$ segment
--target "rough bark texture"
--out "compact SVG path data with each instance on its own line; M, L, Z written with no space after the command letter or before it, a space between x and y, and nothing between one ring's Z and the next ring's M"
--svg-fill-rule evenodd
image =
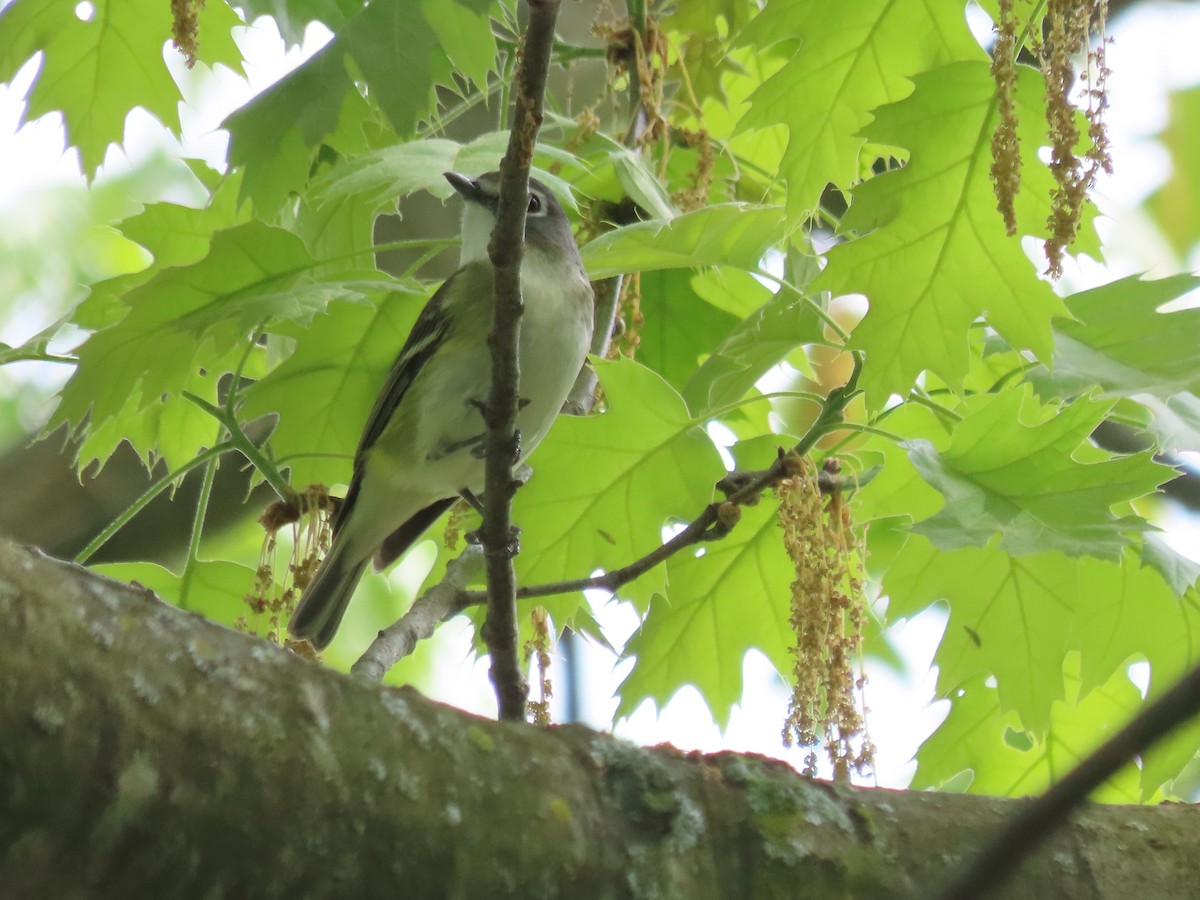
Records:
M642 749L577 726L546 730L479 719L423 699L412 691L384 688L329 671L274 647L167 606L143 589L123 585L0 541L0 623L6 646L0 661L0 897L238 897L805 898L926 896L998 827L1017 802L979 797L838 788L804 779L782 764L751 756L682 754L670 748ZM1027 898L1173 898L1193 895L1200 840L1200 810L1176 804L1157 808L1090 807L1023 869L1003 896Z

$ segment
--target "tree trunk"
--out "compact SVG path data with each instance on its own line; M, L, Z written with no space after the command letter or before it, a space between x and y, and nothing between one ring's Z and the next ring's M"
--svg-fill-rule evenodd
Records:
M970 796L845 788L807 779L777 761L739 754L684 754L667 746L647 750L578 726L545 729L482 720L401 690L358 681L164 604L145 589L120 584L13 544L0 541L0 628L8 639L0 661L0 897L689 898L927 897L992 834L1019 801ZM1200 813L1188 805L1154 807L1088 807L1040 851L1001 895L1020 898L1194 897L1200 845Z

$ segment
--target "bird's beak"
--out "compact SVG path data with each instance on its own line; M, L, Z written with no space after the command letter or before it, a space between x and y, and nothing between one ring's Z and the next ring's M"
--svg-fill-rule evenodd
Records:
M454 172L445 172L444 176L454 189L468 201L484 204L486 195L476 179Z

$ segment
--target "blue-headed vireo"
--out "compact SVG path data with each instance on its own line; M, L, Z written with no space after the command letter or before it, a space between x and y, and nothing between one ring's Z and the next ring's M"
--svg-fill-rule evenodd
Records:
M486 251L496 219L500 179L496 171L474 179L451 172L445 176L465 201L460 267L431 298L416 321L369 416L354 461L353 476L345 498L334 517L332 546L305 590L288 627L291 635L321 649L331 642L366 565L373 556L377 570L397 559L465 491L479 493L484 483L486 430L478 404L489 396L492 363L487 342L493 323L493 269ZM556 199L545 186L531 179L521 276L524 307L519 342L520 377L517 425L521 435L519 464L538 444L554 421L585 361L593 328L593 297L568 220Z

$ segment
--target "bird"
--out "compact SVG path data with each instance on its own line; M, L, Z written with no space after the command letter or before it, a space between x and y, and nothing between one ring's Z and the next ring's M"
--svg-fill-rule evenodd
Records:
M483 490L486 430L480 407L492 387L488 338L493 326L494 270L487 251L499 204L500 174L492 171L475 178L449 171L444 176L463 200L460 266L428 300L399 353L368 418L354 458L352 476L345 497L332 517L332 544L301 596L287 628L293 640L308 642L319 652L333 640L359 579L373 558L377 571L402 555L461 495L473 498ZM520 435L519 466L536 448L555 420L586 360L593 327L593 294L567 217L551 190L530 178L520 282L524 307L519 340L520 383L516 426Z

